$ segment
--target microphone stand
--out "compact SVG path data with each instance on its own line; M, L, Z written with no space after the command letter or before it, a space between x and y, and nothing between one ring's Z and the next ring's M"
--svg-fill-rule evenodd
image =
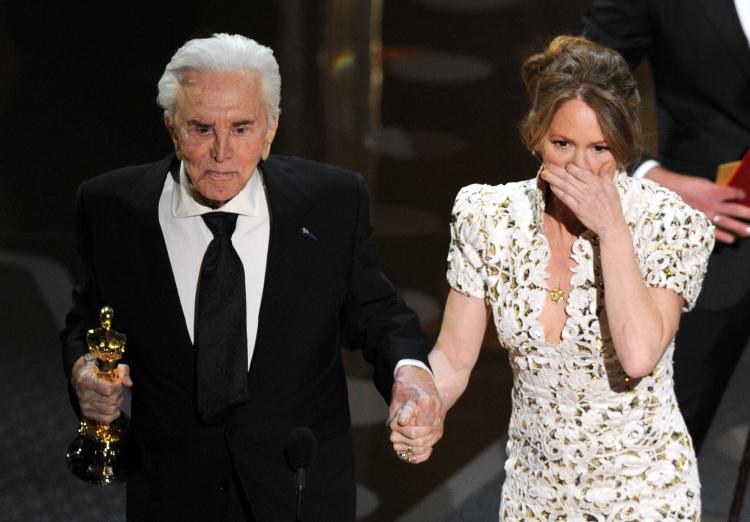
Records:
M296 507L296 522L303 522L303 511L302 506L303 492L305 485L305 468L299 468L297 471L296 500L297 500Z
M303 494L306 483L306 471L310 466L315 456L316 440L314 433L307 427L294 428L287 439L285 452L288 463L291 469L296 475L296 522L302 522L303 518Z
M748 431L746 441L738 474L735 490L729 518L729 522L738 522L742 509L747 486L748 473L750 472L750 431Z

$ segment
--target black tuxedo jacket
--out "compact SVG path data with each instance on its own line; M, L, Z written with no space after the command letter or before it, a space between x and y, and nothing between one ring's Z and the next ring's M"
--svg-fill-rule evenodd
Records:
M426 346L415 315L405 306L378 268L363 179L354 173L301 159L273 156L261 164L271 216L269 249L256 344L248 375L249 399L224 427L202 427L196 418L193 384L194 356L157 215L158 201L174 158L170 156L159 162L110 172L81 184L77 198L78 248L86 267L86 278L74 294L74 305L62 335L65 367L69 375L74 361L86 351L85 329L97 325L99 307L109 304L115 311L113 328L127 335L125 362L130 363L133 383L130 455L138 458L135 475L128 481L128 520L223 520L233 469L259 521L294 520L295 478L285 459L284 445L294 427L309 426L319 442L317 455L307 475L304 512L306 521L354 520L355 488L350 420L340 346L363 350L365 358L373 364L376 384L388 400L395 364L403 357L426 361Z
M719 164L740 159L750 144L750 47L740 24L733 0L594 0L584 19L584 34L594 41L618 50L633 68L646 56L651 64L655 88L658 125L658 159L665 167L680 173L714 179ZM698 307L718 310L736 304L750 292L750 240L744 239L732 246L718 244L711 259Z

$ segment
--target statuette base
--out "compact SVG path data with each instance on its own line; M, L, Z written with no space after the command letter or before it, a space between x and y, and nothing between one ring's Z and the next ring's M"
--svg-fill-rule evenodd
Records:
M127 477L127 468L122 457L123 437L129 421L123 412L112 424L104 425L108 435L104 437L99 436L92 430L91 421L83 420L78 435L70 444L66 457L68 467L75 476L88 483L98 485L108 485L125 481Z

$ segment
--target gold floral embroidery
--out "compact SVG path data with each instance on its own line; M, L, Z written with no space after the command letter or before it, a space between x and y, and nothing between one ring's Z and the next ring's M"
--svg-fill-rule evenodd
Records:
M699 485L694 452L672 390L672 342L653 374L638 380L627 380L615 353L607 323L597 237L585 232L574 244L572 255L575 262L566 309L568 316L559 345L546 344L542 325L538 321L547 293L549 248L540 228L544 205L537 179L497 186L471 185L459 191L453 211L447 280L456 291L488 301L501 345L505 346L514 372L513 409L508 432L506 478L502 493L501 520L696 520L700 511ZM643 279L647 285L671 289L682 296L686 311L695 305L713 242L713 228L704 215L683 203L677 195L647 180L632 179L619 172L615 179Z

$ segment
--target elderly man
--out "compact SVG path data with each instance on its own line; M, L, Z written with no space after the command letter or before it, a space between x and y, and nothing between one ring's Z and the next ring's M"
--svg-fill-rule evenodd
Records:
M340 346L361 350L374 368L375 384L390 403L393 447L404 460L416 463L426 460L442 432L443 411L427 366L426 347L417 319L378 270L365 188L359 175L302 159L268 155L279 122L280 76L271 50L239 35L217 34L210 38L191 40L176 52L159 82L159 100L176 153L155 163L116 170L83 183L77 198L78 248L87 270L62 333L65 367L72 385L74 406L87 418L109 423L119 415L123 386L132 387L131 454L139 463L127 482L127 520L292 520L296 512L295 476L285 457L285 440L296 427L310 427L317 440L317 455L307 471L307 483L302 510L306 521L354 521L355 489L351 428ZM126 358L115 383L97 378L86 352L85 331L96 323L101 305L111 305L116 313L114 327L128 335Z

